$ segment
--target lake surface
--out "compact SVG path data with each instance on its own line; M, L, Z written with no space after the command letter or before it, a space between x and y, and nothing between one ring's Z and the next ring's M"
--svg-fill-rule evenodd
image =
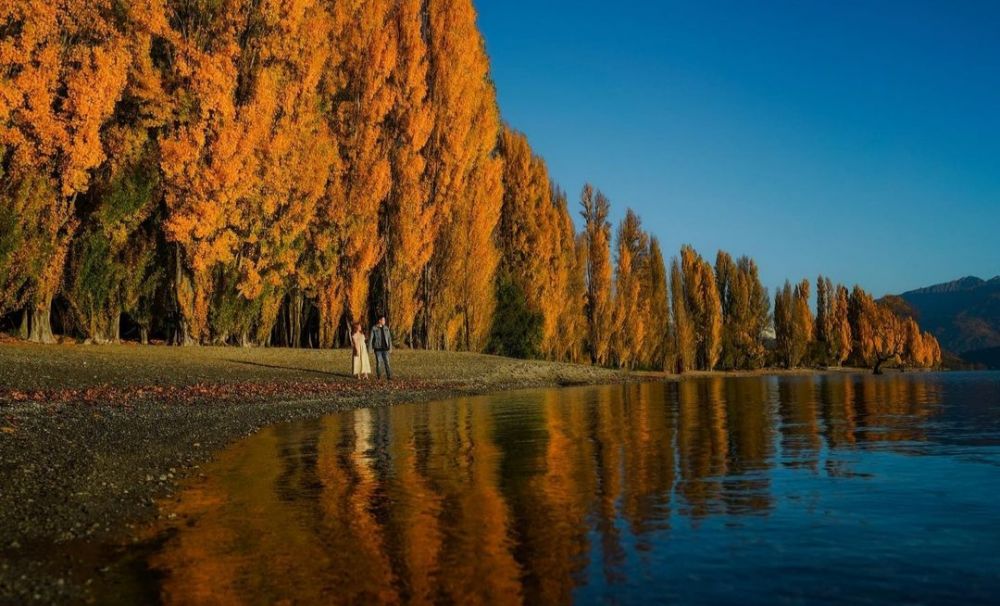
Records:
M907 374L872 376L710 378L677 383L543 390L351 412L271 428L225 451L165 509L176 517L145 561L147 582L165 603L399 603L831 603L996 603L1000 596L1000 373Z

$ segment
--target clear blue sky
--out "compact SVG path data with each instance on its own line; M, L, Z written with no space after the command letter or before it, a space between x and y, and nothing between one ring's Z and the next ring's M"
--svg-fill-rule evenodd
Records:
M669 255L688 242L714 261L716 249L754 256L770 289L787 278L815 277L820 272L849 284L858 283L879 295L970 275L988 278L1000 273L1000 1L709 1L477 0L480 25L486 37L504 120L527 134L535 150L546 158L552 175L576 203L582 183L589 180L611 197L616 222L628 205L636 209Z

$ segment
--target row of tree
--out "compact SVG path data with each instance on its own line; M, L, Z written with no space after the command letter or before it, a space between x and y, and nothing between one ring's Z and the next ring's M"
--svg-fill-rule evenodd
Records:
M523 135L501 124L487 56L470 0L25 0L0 5L0 316L33 341L52 341L54 320L63 332L102 342L120 340L123 329L145 342L153 335L180 344L331 346L341 342L349 324L385 312L400 339L415 347L479 350L621 366L671 369L754 368L765 364L842 363L850 357L879 361L891 352L922 365L934 364L936 343L856 290L844 311L837 295L822 299L815 323L808 308L808 284L781 290L775 302L776 355L769 347L770 302L753 260L719 253L714 267L687 246L667 268L658 242L629 210L612 238L609 200L588 185L581 195L583 230L577 233L567 200Z
M935 336L921 330L911 311L891 298L878 301L857 285L849 291L822 275L817 279L816 315L810 304L810 281L804 280L794 286L788 282L775 293L773 315L768 291L761 282L756 262L745 256L735 259L726 251L718 251L714 267L690 246L681 247L679 258L672 258L668 283L659 243L643 231L638 217L629 209L618 227L613 270L607 197L585 186L581 201L583 210L587 293L583 307L589 329L585 337L591 359L600 364L670 370L758 369L771 364L785 367L858 365L872 367L877 373L887 361L910 367L935 367L941 364L941 349ZM571 301L575 291L568 291L563 301ZM565 303L556 309L567 314Z
M493 239L501 204L498 108L471 0L62 0L25 0L0 6L0 313L20 310L22 331L36 341L51 341L53 301L61 300L74 329L97 341L116 340L123 313L145 335L151 330L167 331L177 343L334 344L341 326L367 315L373 306L390 309L395 328L425 346L482 348L493 311L493 280L499 255Z

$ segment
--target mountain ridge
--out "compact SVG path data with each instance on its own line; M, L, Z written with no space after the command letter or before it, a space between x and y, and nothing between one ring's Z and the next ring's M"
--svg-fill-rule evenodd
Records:
M987 349L1000 346L1000 274L987 280L974 276L967 276L950 281L911 290L899 295L916 313L922 326L937 337L945 349L960 354Z

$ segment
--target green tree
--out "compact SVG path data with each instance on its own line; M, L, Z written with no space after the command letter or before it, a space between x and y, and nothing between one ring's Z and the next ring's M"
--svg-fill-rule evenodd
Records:
M510 275L504 273L498 281L497 290L497 304L486 350L493 354L519 358L535 358L540 356L544 319L541 313L532 309L522 288Z

